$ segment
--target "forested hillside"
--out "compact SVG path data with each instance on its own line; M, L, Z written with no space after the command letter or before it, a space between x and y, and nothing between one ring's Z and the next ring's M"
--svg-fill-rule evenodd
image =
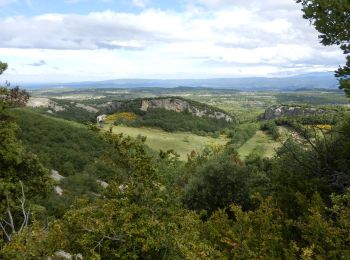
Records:
M238 111L223 97L215 98L211 96L204 105L190 100L194 106L202 106L208 113L202 116L195 115L190 111L174 111L161 108L139 109L143 99L127 101L109 112L103 127L92 120L86 125L86 109L77 104L91 105L95 100L88 99L79 103L75 100L55 101L59 106L65 104L68 109L61 115L47 112L47 108L28 108L29 93L17 87L0 87L0 259L230 259L350 259L350 111L341 101L335 105L327 102L318 107L279 103L272 107L265 92L257 103L253 96L255 107L248 105ZM306 16L321 34L322 43L340 45L345 54L349 54L350 39L348 31L350 6L346 1L298 0ZM180 160L175 149L157 150L147 147L147 136L130 137L127 132L116 135L114 128L123 124L124 129L150 126L169 131L185 131L227 140L225 145L210 144L200 149L195 149L187 154L187 160ZM349 56L348 63L337 71L341 87L349 99ZM215 111L233 117L233 121L210 117ZM269 144L274 149L268 157L263 150ZM7 70L7 64L0 62L0 74ZM220 103L217 108L208 104Z

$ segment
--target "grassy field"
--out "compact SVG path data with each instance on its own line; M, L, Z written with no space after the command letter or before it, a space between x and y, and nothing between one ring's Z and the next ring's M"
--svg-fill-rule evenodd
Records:
M257 133L249 140L242 146L240 147L238 151L242 159L243 159L255 150L257 152L262 156L265 157L273 157L275 154L276 149L280 147L281 144L277 141L276 141L269 135L262 131L257 131Z
M211 145L225 145L228 141L225 137L216 138L206 137L195 135L191 133L183 132L178 132L172 133L164 131L159 129L149 128L137 128L121 126L113 126L113 133L122 133L126 135L133 137L137 137L138 135L147 136L146 144L155 151L172 149L177 152L180 156L180 160L187 160L187 154L191 153L192 150L199 151L206 147L204 146ZM106 124L104 129L109 131L109 124Z

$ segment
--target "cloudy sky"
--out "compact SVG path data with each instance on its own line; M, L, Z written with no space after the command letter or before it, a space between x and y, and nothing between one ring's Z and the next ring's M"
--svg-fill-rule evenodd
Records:
M9 70L1 77L16 83L33 82L64 82L126 78L200 78L223 77L276 76L321 71L335 70L345 60L341 52L337 47L325 47L319 44L317 33L307 20L303 20L299 5L292 0L49 0L0 0L0 60L9 64Z

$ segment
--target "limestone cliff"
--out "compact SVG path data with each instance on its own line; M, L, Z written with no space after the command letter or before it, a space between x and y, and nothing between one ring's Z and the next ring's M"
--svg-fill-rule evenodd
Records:
M304 116L316 115L320 115L333 112L332 110L328 110L319 108L311 107L294 106L280 105L275 105L265 110L264 114L259 118L263 120L268 120L283 117Z
M232 121L231 117L225 113L220 111L216 111L212 109L206 108L197 107L195 104L191 104L189 101L177 98L158 98L154 99L146 99L142 100L140 109L146 112L150 109L163 109L178 112L187 112L191 113L196 116L201 117L207 116L211 118L222 119L228 122Z
M59 103L48 98L42 97L31 97L28 102L26 106L36 108L40 107L44 108L48 108L48 112L51 113L63 111L76 107L77 108L85 110L88 112L92 113L96 113L99 111L96 108L82 104L71 101L69 104L65 103L59 104Z

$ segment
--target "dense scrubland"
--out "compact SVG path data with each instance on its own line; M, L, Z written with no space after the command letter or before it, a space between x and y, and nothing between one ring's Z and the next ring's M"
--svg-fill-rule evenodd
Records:
M115 90L110 97L90 94L88 98L76 98L80 91L50 94L57 108L25 108L29 98L28 93L18 88L0 88L0 259L38 259L68 255L75 259L347 259L350 254L350 113L343 99L349 98L349 63L337 72L341 86L347 95L340 98L339 92L316 91L310 98L308 90L300 90L296 93L225 93L215 90L199 89L196 96L194 89L177 89L174 96L183 95L206 106L217 107L234 118L233 122L220 124L212 118L195 117L185 112L172 112L165 110L141 112L136 109L109 112L104 128L100 128L95 121L96 112L88 112L80 104L88 105L102 112L105 103L116 99L116 95L126 95L121 100L141 98L139 93L132 97L123 90ZM335 12L319 12L324 8L331 8L322 1L297 1L303 3L306 19L320 18L315 25L324 37L323 44L332 44L333 38L327 39L343 27L337 26L325 35L332 23L323 23L329 19L337 24L337 17L349 12L349 6L336 5ZM330 109L332 113L281 117L265 120L259 117L265 109L275 104ZM178 150L184 149L179 139L193 149L180 156ZM0 75L8 67L0 62ZM344 43L341 48L346 52L350 46ZM165 143L171 135L176 139ZM147 135L155 140L147 142ZM151 98L158 94L152 90ZM165 146L156 146L157 141Z
M213 132L203 132L203 136L181 131L169 132L155 128L160 126L150 124L148 128L132 126L124 120L134 121L138 115L127 112L112 111L107 120L103 130L94 123L82 124L74 111L69 121L66 114L47 113L45 109L19 108L20 104L15 105L6 102L2 111L2 119L8 122L1 127L2 146L7 156L1 161L3 186L3 198L9 202L3 206L3 236L1 253L4 259L28 259L54 255L61 250L76 256L82 255L87 258L136 258L140 257L173 259L180 258L295 258L307 256L344 257L349 255L347 229L349 224L348 213L349 195L347 191L349 176L349 116L346 108L336 106L337 114L287 117L259 121L258 117L240 119L238 114L233 115L237 120ZM50 176L52 170L56 170L64 178L54 181ZM15 232L11 232L8 209L14 217ZM180 155L175 151L184 149L180 141L188 145L187 151ZM22 210L21 185L26 199ZM22 227L23 219L26 215L30 219ZM186 117L186 113L178 113L176 117ZM53 188L61 187L61 196ZM172 146L176 149L160 149ZM175 125L181 126L181 119Z

